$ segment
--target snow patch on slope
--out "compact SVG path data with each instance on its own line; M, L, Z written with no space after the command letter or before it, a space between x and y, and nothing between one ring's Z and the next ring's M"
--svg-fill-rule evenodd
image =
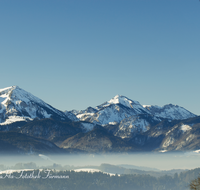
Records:
M73 121L79 121L79 119L75 116L76 115L71 112L65 111L64 111L65 115L70 119Z
M184 125L184 123L181 127L181 130L184 132L186 132L192 129L192 127L188 125Z
M175 141L175 139L171 136L167 137L167 138L163 144L162 147L165 148L174 143Z
M198 153L200 153L200 149L198 150L193 151L193 152Z
M160 150L159 152L163 153L168 151L166 150Z
M118 123L116 122L109 122L109 125L116 125Z
M6 121L2 123L0 123L0 125L7 125L15 122L24 121L29 121L34 120L28 117L14 116L9 116L7 120L6 118Z
M133 136L131 135L138 133L145 132L149 130L149 125L150 125L146 120L141 118L137 116L132 116L128 118L126 118L120 122L118 129L115 133L114 135L122 138L129 138Z
M77 117L78 118L80 119L84 117L85 118L86 118L90 117L94 115L94 113L84 113L82 114L78 114Z
M91 123L81 123L85 132L89 132L89 131L93 130L93 129L95 125Z

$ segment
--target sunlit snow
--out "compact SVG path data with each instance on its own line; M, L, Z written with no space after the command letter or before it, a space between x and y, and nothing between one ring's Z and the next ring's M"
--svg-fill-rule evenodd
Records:
M17 121L26 121L27 119L31 120L38 117L38 115L43 118L50 118L52 114L46 112L49 110L61 116L66 117L64 113L55 109L40 99L36 97L30 93L25 91L17 86L11 86L11 87L0 89L0 104L1 110L0 108L0 113L3 113L5 116L6 120L4 119L1 120L1 125L5 125L10 124ZM21 116L18 115L20 114Z
M184 125L184 123L181 127L181 129L184 133L185 132L192 129L192 127L188 125Z
M101 170L90 168L82 168L80 169L76 169L73 171L78 172L85 172L92 173L97 172L101 172L105 174L107 174L111 176L113 176L117 175L113 173L103 172ZM120 174L116 174L119 176L120 176Z
M23 121L32 120L32 118L27 117L13 116L9 116L7 120L6 118L6 121L2 123L0 123L0 125L6 125L16 122Z
M159 152L163 153L168 151L166 150L160 150Z
M192 152L199 153L200 153L200 149L198 150Z

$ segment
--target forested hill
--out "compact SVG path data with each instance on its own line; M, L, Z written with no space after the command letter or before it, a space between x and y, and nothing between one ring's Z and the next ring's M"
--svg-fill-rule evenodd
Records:
M44 179L40 178L36 179L30 178L32 179L13 179L9 178L2 174L1 176L5 177L0 179L0 190L51 190L49 189L56 190L123 190L164 190L162 189L169 190L189 190L189 185L192 180L198 177L200 170L200 168L191 170L178 174L176 173L173 177L166 175L158 178L148 175L139 175L135 174L131 175L125 175L117 176L119 175L112 176L98 172L90 173L84 172L64 171L56 172L51 170L51 175L56 176L69 176L69 178L63 179L54 179L50 178ZM35 170L33 175L37 175L40 170ZM33 172L31 171L26 171L27 175L28 176ZM42 171L40 175L46 175ZM12 174L15 175L20 175L18 174Z

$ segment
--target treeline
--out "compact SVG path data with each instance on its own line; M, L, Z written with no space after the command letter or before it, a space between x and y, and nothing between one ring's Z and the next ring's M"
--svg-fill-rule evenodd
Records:
M32 178L28 179L28 175L30 177L33 171L25 171L23 175L24 177L26 173L27 178L20 178L21 173L15 173L12 175L20 179L10 178L4 174L1 174L0 183L0 190L54 190L123 190L165 190L189 190L189 185L192 180L198 177L200 170L198 167L198 169L190 170L179 174L175 173L173 177L166 175L157 178L149 175L143 175L133 174L125 175L117 176L119 175L112 176L99 172L89 173L85 172L63 171L56 172L56 170L52 170L49 176L56 176L60 177L65 176L69 176L69 178L61 178L63 179L56 178L52 178L46 177L48 172L40 171L40 177L36 178ZM40 170L34 170L34 175L31 176L37 176ZM44 177L45 179L41 178Z
M54 163L54 164L46 166L38 166L33 162L29 162L31 163L18 163L13 166L7 167L9 166L0 165L0 170L4 170L11 169L15 170L26 169L39 169L46 168L64 171L65 170L73 170L83 168L88 168L101 170L102 172L118 174L138 174L142 175L144 174L148 174L155 177L160 177L164 175L168 175L172 177L173 177L175 173L179 173L185 170L176 169L178 170L173 169L175 170L161 171L147 171L136 169L125 168L121 166L114 165L108 164L102 164L99 166L81 166L65 165L63 166L59 164Z

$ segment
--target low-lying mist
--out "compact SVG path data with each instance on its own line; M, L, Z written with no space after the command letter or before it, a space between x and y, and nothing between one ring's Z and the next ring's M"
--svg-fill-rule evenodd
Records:
M81 166L79 167L88 166L98 166L104 163L115 165L130 165L148 167L154 170L158 169L159 170L185 169L192 169L200 167L199 158L200 160L200 154L189 152L185 153L146 153L124 154L73 154L51 155L41 155L43 154L35 155L0 155L0 165L3 165L9 167L13 166L18 163L27 163L34 162L38 166L46 166L50 165L57 164L64 166L66 165L73 166Z

